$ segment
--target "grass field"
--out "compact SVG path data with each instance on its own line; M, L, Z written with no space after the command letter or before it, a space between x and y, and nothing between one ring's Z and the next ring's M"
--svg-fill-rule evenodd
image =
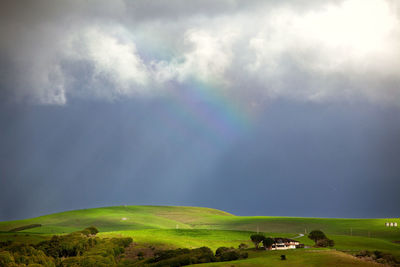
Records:
M384 227L387 219L337 219L315 218L275 217L251 217L237 216L215 209L191 207L151 206L119 206L101 208L70 211L28 219L15 221L0 222L0 241L11 240L22 242L38 242L54 234L61 234L79 230L92 225L97 227L100 231L100 236L106 237L113 236L131 236L137 244L169 248L186 247L191 248L206 246L215 249L221 246L236 247L241 243L245 243L251 246L249 236L258 229L266 235L274 237L281 236L291 238L318 228L325 232L327 236L335 241L335 249L347 251L372 250L380 250L400 257L400 245L393 242L400 240L400 229ZM235 266L260 266L260 264L267 266L295 266L310 265L309 261L323 264L313 266L335 266L335 263L341 262L341 266L361 264L358 259L338 251L331 250L311 251L306 249L284 252L289 256L287 261L280 261L275 252L268 252L252 253L248 259L235 262ZM32 224L40 224L43 226L12 233L6 232L12 229ZM313 242L304 236L297 239L301 242L311 246ZM390 221L400 223L400 219L390 219ZM221 264L216 264L212 266L232 266Z
M366 267L375 266L373 267L382 266L375 263L363 261L339 251L327 250L312 251L302 250L293 250L289 251L284 252L287 258L284 262L280 259L281 251L257 252L252 252L248 259L238 261L226 262L221 262L208 264L208 266L229 267L233 266L238 267L245 267L268 266L272 267L277 266L286 266L290 267L297 266L322 266L326 267L335 266L348 267L353 266ZM194 267L199 265L190 265Z

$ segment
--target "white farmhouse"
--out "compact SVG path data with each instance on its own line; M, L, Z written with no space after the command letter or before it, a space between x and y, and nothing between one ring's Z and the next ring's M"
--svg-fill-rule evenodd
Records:
M297 241L292 239L284 238L272 238L274 241L274 243L270 249L273 250L280 250L295 249L296 247L300 245L301 244Z

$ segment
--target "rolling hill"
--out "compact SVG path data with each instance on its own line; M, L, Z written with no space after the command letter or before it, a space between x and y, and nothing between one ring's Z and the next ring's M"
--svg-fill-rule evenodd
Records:
M252 247L249 236L258 230L268 236L275 236L296 237L301 242L311 246L313 242L303 235L312 230L319 229L325 232L331 239L335 240L335 249L344 251L379 250L391 253L396 256L400 256L400 244L393 242L400 240L400 229L396 227L384 227L387 221L400 223L400 219L350 219L316 218L279 217L259 216L236 216L226 212L214 209L194 207L158 206L115 206L62 212L23 220L0 222L0 240L14 240L22 242L36 242L45 239L54 234L70 233L92 225L98 228L102 237L119 236L131 236L140 247L149 245L164 248L193 247L207 246L213 249L223 246L232 246L236 247L241 243L245 243ZM324 256L350 261L338 252L325 252ZM289 252L301 261L301 252ZM24 229L16 232L8 232L14 229ZM247 260L251 266L252 258ZM258 253L254 258L259 258Z

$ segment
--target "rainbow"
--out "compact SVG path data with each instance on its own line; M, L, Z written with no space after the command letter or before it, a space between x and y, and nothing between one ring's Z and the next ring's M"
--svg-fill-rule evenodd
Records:
M193 126L206 132L207 136L217 144L223 142L230 141L249 130L251 127L251 117L249 112L238 103L236 103L222 93L224 91L210 83L206 83L197 79L192 79L188 82L185 82L172 94L170 103L169 110L174 115L167 117L183 120ZM178 127L179 122L169 120L170 123Z

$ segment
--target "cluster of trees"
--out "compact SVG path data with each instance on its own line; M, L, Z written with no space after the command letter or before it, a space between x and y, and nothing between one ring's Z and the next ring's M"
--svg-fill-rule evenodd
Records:
M327 237L322 231L318 230L312 230L308 236L308 238L312 239L315 243L316 246L321 247L333 247L334 245L334 241L328 238ZM260 243L264 249L269 249L274 244L274 240L270 237L266 237L262 234L254 234L250 236L251 241L254 243L256 249L260 249Z
M238 249L225 247L218 248L215 253L208 247L204 247L193 249L180 249L159 251L155 253L153 257L145 259L141 256L138 263L127 259L123 259L125 249L133 242L132 238L104 238L100 239L96 235L99 231L94 227L89 227L80 231L65 235L55 235L48 240L39 243L35 245L31 244L20 244L9 241L5 242L0 242L0 266L9 267L29 266L58 267L69 267L82 266L86 267L127 266L135 266L139 263L142 266L151 266L155 267L160 266L183 266L193 264L236 260L248 257L246 244L240 244ZM334 241L329 239L322 231L314 230L307 236L315 242L316 246L325 247L333 247ZM261 246L267 250L273 245L274 240L261 234L253 234L250 238L258 250ZM375 257L375 259L381 259L390 260L388 255L365 253L369 257Z
M274 241L273 239L269 237L265 237L264 235L260 234L254 234L250 236L251 241L254 243L256 249L259 249L260 245L261 242L262 244L264 249L269 249L273 245Z
M221 247L217 249L215 255L210 248L206 247L200 247L202 248L190 249L184 249L166 250L155 253L154 257L147 259L142 262L140 266L145 266L158 267L165 266L176 267L194 264L214 262L225 261L229 261L247 258L248 254L239 249L229 248L225 247ZM123 262L128 265L127 261ZM133 262L132 264L136 266Z
M13 267L25 266L61 267L83 266L88 267L117 266L117 257L122 254L127 246L133 241L132 238L115 238L101 239L95 236L99 231L94 227L89 227L84 230L61 236L55 235L50 239L39 243L35 245L31 244L20 244L9 241L0 243L0 266Z
M400 260L395 258L392 254L379 251L372 251L365 250L358 252L356 255L356 257L369 261L374 261L381 264L393 266L399 266L400 264Z
M321 247L333 247L334 245L334 241L326 237L326 236L322 231L318 230L314 230L309 233L308 238L309 238L314 241L316 246Z
M8 246L0 249L0 266L8 267L31 266L56 267L55 259L46 255L41 249L37 249L32 246L21 244L11 244Z
M244 250L248 246L244 244L240 244L238 249L225 247L218 248L215 253L209 247L204 247L193 249L181 249L157 251L153 257L145 259L143 256L138 261L134 261L124 258L125 249L133 242L132 238L100 238L96 236L98 230L94 227L89 227L83 230L64 235L55 235L48 240L35 244L21 244L10 241L4 242L0 242L0 267L20 267L24 266L35 267L74 267L81 266L85 267L134 266L170 266L175 267L193 264L235 260L247 258L248 254Z

